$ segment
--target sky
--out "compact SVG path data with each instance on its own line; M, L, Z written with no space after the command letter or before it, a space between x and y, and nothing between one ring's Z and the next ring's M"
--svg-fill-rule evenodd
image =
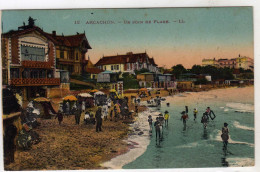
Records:
M26 24L29 16L36 19L35 24L45 31L50 33L55 29L57 34L72 35L77 32L82 33L85 31L86 36L92 48L88 52L85 56L89 56L91 61L95 64L101 57L122 54L126 54L127 52L140 53L147 52L149 57L153 57L158 65L169 68L175 65L180 64L187 68L191 68L194 64L201 65L204 58L235 58L239 55L248 56L254 59L253 20L253 11L252 7L220 7L216 8L175 8L131 9L88 9L66 10L7 10L2 12L2 31L7 32L10 30L15 30L25 22ZM92 21L94 22L103 21L110 22L110 24L88 24ZM135 21L141 21L144 23L132 23ZM159 23L164 20L167 23ZM146 23L146 21L151 21L151 23Z

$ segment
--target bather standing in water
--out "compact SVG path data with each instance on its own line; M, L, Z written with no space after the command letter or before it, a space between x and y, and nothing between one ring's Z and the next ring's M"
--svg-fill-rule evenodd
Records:
M205 130L207 127L207 125L209 118L206 112L205 112L202 117L201 122L202 124L203 122L203 126Z
M183 119L183 123L184 127L183 130L186 130L186 121L188 118L188 114L184 111L180 114L182 114L181 119L182 121Z
M197 108L194 108L194 112L193 110L194 116L194 122L196 120L198 111Z
M167 126L168 128L168 121L169 117L169 113L166 109L164 117L165 123L165 128Z
M188 113L188 106L185 106L185 111L187 115Z
M226 123L224 123L224 127L222 128L222 132L221 137L223 141L223 150L227 150L227 146L229 137L229 130L227 126L229 125Z
M161 138L161 131L160 130L161 126L161 122L159 121L159 117L156 117L156 122L154 124L156 132L156 141L157 141L158 136L160 141Z
M208 116L212 119L210 120L214 120L216 117L216 116L212 110L211 111L210 107L207 107L206 111L207 115ZM214 117L212 117L213 114Z

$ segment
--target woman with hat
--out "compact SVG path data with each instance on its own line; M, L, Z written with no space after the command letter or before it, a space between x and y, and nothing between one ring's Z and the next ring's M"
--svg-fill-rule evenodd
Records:
M224 127L222 127L222 132L221 137L223 141L223 150L226 150L227 148L228 141L229 137L229 130L227 126L229 125L225 122L224 125Z
M166 109L164 116L165 124L165 128L167 124L167 128L168 126L168 121L169 117L169 113Z

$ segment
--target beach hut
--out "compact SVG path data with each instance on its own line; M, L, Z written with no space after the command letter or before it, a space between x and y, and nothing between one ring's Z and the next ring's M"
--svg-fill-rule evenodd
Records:
M78 94L78 100L81 105L83 102L85 103L85 107L88 108L90 108L94 106L94 97L88 93L82 93Z
M107 95L104 93L100 91L96 92L94 94L94 99L97 106L102 106L106 104L107 99Z

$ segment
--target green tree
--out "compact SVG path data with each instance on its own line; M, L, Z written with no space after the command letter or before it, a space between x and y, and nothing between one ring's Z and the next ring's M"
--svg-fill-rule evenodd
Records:
M172 67L172 73L178 80L179 78L179 77L181 74L186 73L187 70L184 68L182 64L179 64Z
M205 78L201 78L196 81L195 82L196 85L203 84L203 85L208 83L208 80Z
M139 84L135 77L136 76L128 73L124 73L122 74L123 78L124 89L137 89L139 88Z
M191 71L191 73L196 74L198 75L202 73L202 69L203 67L199 65L193 65Z

